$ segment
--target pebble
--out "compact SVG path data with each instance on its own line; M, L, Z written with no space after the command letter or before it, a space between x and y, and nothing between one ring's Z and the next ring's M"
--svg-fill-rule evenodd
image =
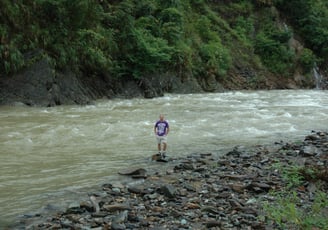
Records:
M133 178L142 178L141 182L135 184L120 182L113 184L105 184L100 190L105 193L98 197L86 197L86 201L79 204L75 202L65 211L49 217L46 213L24 217L17 228L32 229L170 229L276 229L277 225L273 222L267 222L258 217L263 209L261 205L263 201L272 202L275 198L270 195L270 191L277 191L287 186L279 169L273 170L272 165L277 164L288 166L293 162L310 167L318 167L323 172L320 176L322 187L327 190L328 174L328 133L322 131L314 132L306 136L303 142L297 144L280 142L275 143L270 146L256 146L248 148L239 145L226 154L218 156L211 153L203 153L193 154L182 158L168 159L163 172L152 172L142 168L122 170L120 174ZM310 206L313 201L313 194L317 188L313 181L306 181L297 191L303 200L304 207Z

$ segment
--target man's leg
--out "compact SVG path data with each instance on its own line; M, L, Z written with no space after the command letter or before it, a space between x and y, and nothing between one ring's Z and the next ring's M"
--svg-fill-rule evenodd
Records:
M161 152L161 140L159 136L156 136L158 150L158 154L162 153Z
M163 144L163 151L161 155L163 155L161 156L165 158L166 156L166 150L167 146L166 139L164 139Z
M167 146L167 145L164 141L163 143L163 150L165 153Z

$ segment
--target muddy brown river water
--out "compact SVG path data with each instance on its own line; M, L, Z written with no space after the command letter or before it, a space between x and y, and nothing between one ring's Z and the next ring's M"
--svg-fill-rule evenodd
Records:
M328 130L328 91L314 90L275 90L273 91L244 91L204 94L186 94L182 95L168 94L161 98L149 99L121 99L96 101L93 105L83 106L61 106L50 108L11 106L0 107L0 152L1 156L0 167L0 226L10 223L18 216L27 214L48 205L62 205L80 196L89 188L110 180L119 179L117 173L121 169L137 164L141 166L150 164L150 156L156 152L156 147L153 126L160 113L164 113L170 124L168 155L184 155L200 151L220 154L237 145L269 144L281 140L296 140L314 130Z

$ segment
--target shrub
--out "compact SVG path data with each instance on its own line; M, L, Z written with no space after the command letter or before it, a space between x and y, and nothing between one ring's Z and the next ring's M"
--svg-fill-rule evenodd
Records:
M255 45L255 52L262 57L262 61L267 68L271 71L278 74L285 75L289 72L290 67L293 65L293 61L295 57L295 55L292 51L288 49L287 44L285 44L273 39L265 33L261 32L256 36Z
M313 68L314 67L316 62L317 62L317 59L315 55L312 50L305 48L304 48L299 58L299 61L302 66L306 72L310 72Z
M19 49L18 50L14 44L14 41L12 41L7 45L0 45L0 49L1 59L2 61L0 65L0 73L11 74L16 72L24 66L24 58L22 54Z
M206 44L205 44L200 47L200 57L201 57L204 68L204 74L206 75L210 74L214 74L217 76L224 76L229 68L231 67L231 63L232 61L228 50L224 48L220 42L211 42Z

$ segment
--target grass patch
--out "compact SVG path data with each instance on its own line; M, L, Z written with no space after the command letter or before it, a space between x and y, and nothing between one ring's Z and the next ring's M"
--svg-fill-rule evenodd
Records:
M269 225L273 225L279 229L304 229L315 230L328 229L328 220L327 216L328 212L328 195L320 189L326 182L322 181L322 168L317 168L313 167L311 168L287 165L283 165L280 161L272 165L275 170L279 171L281 176L285 182L285 187L279 191L271 191L270 194L274 201L263 201L262 205L264 213L260 218L266 221ZM314 191L309 191L305 185L309 183L314 183L315 188Z

